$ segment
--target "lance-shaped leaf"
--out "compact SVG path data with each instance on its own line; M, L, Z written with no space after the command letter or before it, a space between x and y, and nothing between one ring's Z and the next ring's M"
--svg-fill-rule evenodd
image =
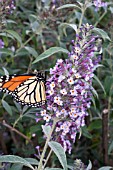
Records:
M2 155L4 156L0 156L0 162L5 162L17 164L21 164L30 168L33 170L34 170L34 167L27 161L25 159L18 156L12 155Z
M59 27L59 29L63 29L61 28L66 29L66 27L71 27L76 33L77 31L77 26L74 24L62 23ZM64 30L65 35L66 33L66 31Z
M7 33L11 35L21 44L22 44L22 40L18 33L12 30L6 30Z
M52 141L48 143L50 147L56 155L58 157L59 161L61 164L64 170L67 170L67 164L66 155L62 146L60 146L62 145L56 142Z
M111 40L107 33L103 30L99 28L93 28L93 31L96 32L101 35L101 36L104 40L108 39L107 40L111 41Z
M6 48L0 48L0 53L3 54L7 55L7 56L11 55L9 56L13 56L13 54L12 50L10 50Z
M111 170L113 167L109 166L105 166L98 169L99 170Z
M113 141L112 141L109 146L108 151L108 155L110 155L110 154L113 150Z
M34 165L38 165L39 163L36 159L32 158L23 158L31 164Z
M10 170L22 170L23 169L23 165L21 164L13 164L10 168Z
M36 50L34 48L27 46L25 46L25 48L29 53L30 54L36 58L37 58L38 54Z
M54 54L59 52L68 53L70 52L68 50L61 47L52 47L50 48L37 57L35 61L32 63L34 64L40 61L41 60L42 60L49 57Z
M44 170L62 170L64 169L58 168L47 168Z
M94 79L98 82L102 89L105 95L106 95L106 93L104 87L96 75L94 75Z
M64 5L60 6L62 7L57 8L57 10L67 8L77 8L81 10L81 8L75 4L68 4Z
M92 168L92 164L90 160L89 159L89 163L86 169L87 170L91 170Z
M9 104L4 100L2 100L2 104L4 108L10 115L11 117L12 115L12 110Z
M51 126L47 125L49 126L44 125L46 126L42 125L42 127L44 134L48 137L50 135L51 131Z

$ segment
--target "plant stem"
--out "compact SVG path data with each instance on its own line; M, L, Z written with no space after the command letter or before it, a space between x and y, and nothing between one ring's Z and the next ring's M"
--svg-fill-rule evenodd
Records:
M83 7L82 10L81 19L80 17L79 27L77 28L80 28L82 24L83 19L85 11L85 7Z
M94 25L96 27L101 20L102 20L105 15L106 15L107 11L104 11L104 12L99 19Z
M49 140L50 141L52 133L53 133L55 127L57 122L58 122L58 119L54 119L53 122L52 128L50 133L47 138L43 151L41 156L38 168L38 170L42 170L43 169L42 166L43 164L42 163L46 152L48 145Z
M43 33L40 34L42 46L43 47L43 51L46 51L46 48L43 35L41 34Z
M49 153L44 164L43 168L45 168L46 165L52 153L52 148L49 152Z
M20 120L20 118L21 120L23 116L21 114L15 122L14 122L13 127L14 129L16 125Z
M8 128L12 131L17 133L17 134L21 136L25 139L31 143L33 142L26 136L22 133L20 132L16 129L5 122L5 120L3 120L3 125Z
M82 11L79 24L77 32L77 34L79 34L80 28L82 24L83 19L86 8L86 4L84 4L81 9L81 13Z
M29 40L30 42L34 36L37 36L34 34L23 44L22 49L27 43L28 45Z
M28 42L32 40L32 38L36 35L34 34L23 44L22 45L17 51L18 51L25 47L26 44L28 44Z
M109 164L108 153L108 112L106 113L102 113L102 142L103 146L102 144L103 148L102 146L103 152L103 161L104 165L108 166L107 165Z

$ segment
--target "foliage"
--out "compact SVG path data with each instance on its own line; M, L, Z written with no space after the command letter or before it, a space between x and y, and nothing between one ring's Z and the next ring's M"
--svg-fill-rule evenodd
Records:
M49 149L45 148L47 152L46 156L49 160L45 159L44 166L46 170L74 169L75 170L82 165L84 170L95 169L93 170L102 169L110 169L113 165L113 141L112 143L113 136L112 132L113 128L113 114L112 110L113 104L112 105L113 95L113 61L112 57L113 35L112 31L113 27L112 19L113 13L113 4L111 0L103 1L108 4L101 4L101 7L96 3L100 1L95 1L95 6L90 0L79 0L75 2L74 0L31 0L33 1L21 0L14 1L9 0L5 4L3 0L0 3L0 14L1 18L0 27L0 75L15 74L21 74L31 72L34 70L42 70L47 71L47 77L49 77L49 68L53 68L57 59L61 58L63 59L67 59L67 53L73 48L70 44L71 40L76 38L77 30L82 26L80 25L88 23L94 26L94 35L99 35L103 42L103 47L101 52L103 53L102 60L99 68L95 73L95 78L93 81L93 92L91 109L89 109L89 115L86 119L86 126L82 127L80 134L77 134L76 141L73 145L71 154L66 153L65 155L63 148L60 144L54 141L49 141L51 138L50 134L52 129L42 126L45 123L40 114L41 108L35 108L23 107L17 103L7 94L0 93L0 135L1 139L0 144L0 153L5 156L0 156L0 162L4 162L0 168L9 170L18 169L16 170L27 169L37 169L40 154L44 149L45 138L43 135L43 131L48 140ZM104 127L109 126L106 131ZM103 151L107 149L107 153ZM53 150L55 154L51 154Z

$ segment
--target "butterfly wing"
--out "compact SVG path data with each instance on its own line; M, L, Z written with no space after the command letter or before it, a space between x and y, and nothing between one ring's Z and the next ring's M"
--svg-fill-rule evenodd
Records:
M45 81L44 77L40 74L36 74L38 75L24 75L6 76L1 76L0 79L0 90L7 92L12 95L15 100L16 98L16 101L21 103L22 105L26 105L34 107L38 107L44 104L45 104L46 97L45 94Z

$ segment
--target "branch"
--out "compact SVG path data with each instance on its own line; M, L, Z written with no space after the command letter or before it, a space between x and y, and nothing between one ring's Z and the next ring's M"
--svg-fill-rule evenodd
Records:
M21 136L25 139L30 143L32 144L32 142L29 138L19 131L5 122L5 121L4 119L2 124L6 127L10 129L11 131L15 132Z
M108 157L108 112L106 113L102 113L102 143L103 155L103 159L104 165L108 165L109 162Z

